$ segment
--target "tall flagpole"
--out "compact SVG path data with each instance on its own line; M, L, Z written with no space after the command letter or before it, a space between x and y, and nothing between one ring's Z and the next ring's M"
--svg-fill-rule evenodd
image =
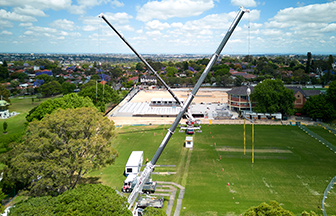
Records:
M254 123L252 123L252 163L254 163Z
M244 156L246 153L246 139L245 126L245 117L244 119Z

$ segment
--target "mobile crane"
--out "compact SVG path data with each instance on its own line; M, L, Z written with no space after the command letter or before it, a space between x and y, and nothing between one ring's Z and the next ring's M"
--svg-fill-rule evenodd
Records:
M188 114L187 110L202 84L207 75L212 67L216 62L221 52L228 41L234 30L243 16L244 12L250 12L242 7L241 7L235 19L231 25L219 46L211 58L205 69L201 75L195 86L184 104L182 104L166 83L162 79L156 72L146 61L127 41L108 21L102 13L98 16L103 19L115 32L129 47L140 59L147 67L151 71L152 71L162 84L166 87L168 91L182 108L178 115L166 134L151 161L148 162L144 170L138 178L139 178L132 192L128 198L129 208L130 210L141 192L145 182L149 179L151 174L155 167L155 165L171 137L174 133L181 119L184 115ZM136 211L136 204L133 209L133 213L137 212Z

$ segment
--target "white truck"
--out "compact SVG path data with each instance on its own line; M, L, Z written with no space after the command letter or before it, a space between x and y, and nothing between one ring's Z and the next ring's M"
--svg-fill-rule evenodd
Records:
M125 167L125 174L126 178L129 174L133 174L137 175L140 171L143 161L143 151L132 151L131 155L129 157Z

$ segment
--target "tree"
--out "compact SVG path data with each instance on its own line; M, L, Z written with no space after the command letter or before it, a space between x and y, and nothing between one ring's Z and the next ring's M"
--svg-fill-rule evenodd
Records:
M8 124L5 120L3 123L3 133L7 133Z
M119 97L118 93L109 86L106 83L104 88L102 84L98 84L97 87L97 96L96 93L96 85L84 88L78 94L79 96L88 97L90 98L95 105L97 107L99 101L103 101L105 103L116 103L120 101L120 97ZM103 92L103 87L104 89L104 95Z
M55 215L59 216L64 215L76 215L80 216L89 215L115 215L130 216L132 215L131 211L126 208L128 206L126 197L120 196L110 187L98 184L87 184L85 185L80 185L76 188L68 191L56 197L46 196L29 198L28 200L22 201L16 204L11 209L9 216L48 215Z
M332 104L332 101L328 102L328 97L325 95L316 95L311 97L310 97L305 104L303 108L303 109L311 118L318 119L322 119L326 121L330 121L336 117L336 112Z
M20 82L16 80L11 80L10 82L10 86L11 88L15 88L19 86L20 84Z
M9 75L9 73L7 67L1 66L0 67L0 81L3 80L4 80L8 79Z
M306 66L305 73L308 74L310 73L311 63L311 56L312 58L311 52L308 52L307 55L307 61Z
M5 86L1 85L0 86L0 95L2 95L3 100L8 101L6 102L10 103L10 98L9 100L10 95L10 91L5 88Z
M56 81L52 81L48 83L45 83L38 88L41 89L41 93L45 96L47 97L49 96L53 96L59 94L61 92L62 88L61 84Z
M111 141L114 135L114 123L100 113L95 108L89 107L84 107L75 109L60 109L51 114L46 115L41 121L34 121L30 123L27 128L23 143L13 146L10 155L13 157L9 159L9 177L14 180L19 179L24 179L26 184L26 191L30 194L36 196L60 194L75 187L80 179L90 171L104 167L113 163L118 155L117 151L112 148Z
M67 82L63 82L62 85L62 91L63 95L64 95L68 94L73 93L76 88L76 85L72 83Z
M293 216L295 215L291 212L282 208L276 201L272 201L268 204L264 202L260 204L260 205L256 207L252 207L245 212L244 215L245 216L268 215L266 216L280 216L278 215L285 216Z
M178 71L175 67L171 67L167 66L165 70L166 70L167 77L174 77L175 75Z
M327 90L327 100L333 104L335 111L336 109L336 80L334 80L334 81L330 83L329 88Z
M253 91L251 95L252 100L256 103L255 111L262 113L275 113L279 112L283 114L281 115L287 114L291 115L294 111L294 105L293 103L295 100L294 94L292 90L286 88L280 79L274 80L267 79L255 86Z
M44 83L48 83L54 80L54 77L50 76L46 74L42 74L35 77L37 78L35 79L44 80Z
M29 122L33 121L34 119L39 120L43 119L46 114L50 114L56 110L60 108L63 109L71 108L90 107L94 107L94 104L93 104L91 99L86 97L79 96L79 95L75 93L71 93L64 96L60 98L52 99L46 100L48 101L43 102L38 106L29 111L28 115L26 116L26 120Z
M165 211L162 209L160 209L152 207L146 207L143 212L143 216L165 216L167 215Z

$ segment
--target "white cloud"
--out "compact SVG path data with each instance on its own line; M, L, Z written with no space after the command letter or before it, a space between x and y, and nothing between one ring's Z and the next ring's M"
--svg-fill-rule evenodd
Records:
M142 31L144 30L140 29L136 31L136 33L141 34L144 32Z
M332 15L335 14L336 6L336 1L332 1L334 2L330 2L323 4L318 4L308 5L303 7L293 8L292 7L284 9L279 11L275 17L272 20L283 23L284 22L289 22L293 23L304 22L302 23L311 22L317 23L320 22L335 22L336 20L336 16Z
M104 16L113 26L117 25L118 27L118 29L122 29L130 31L134 31L134 28L129 25L125 25L130 22L128 20L134 18L130 15L124 12L121 13L105 13ZM86 17L82 18L83 25L84 24L86 25L81 28L85 31L95 31L101 28L102 23L101 22L101 18L89 16L90 17ZM103 25L104 28L109 28L105 25Z
M49 25L55 28L63 29L68 30L74 30L75 28L74 22L66 19L59 19L54 21Z
M23 33L26 35L34 35L34 32L32 31L27 31Z
M175 23L177 22L175 22L171 24L171 27L174 28L179 28L183 27L183 24L180 22Z
M27 5L29 5L34 8L42 10L49 9L57 10L66 9L70 7L71 5L71 0L47 0L49 1L43 0L24 0L26 1L18 0L12 0L8 1L4 0L6 1L0 1L0 6L7 6L20 7L24 8Z
M161 23L161 22L157 20L152 20L154 21L150 21L146 23L146 29L153 30L163 30L171 27L170 26L168 23Z
M9 20L4 20L0 19L0 28L9 27L13 27L13 26L12 22L8 21Z
M136 19L145 22L149 21L153 19L166 20L170 18L177 17L184 17L197 16L210 9L214 7L214 4L213 0L183 0L185 1L177 0L162 0L161 2L155 1L149 1L139 9Z
M77 3L80 5L82 5L90 7L96 6L101 4L103 1L99 0L77 0Z
M12 35L13 33L5 30L0 33L2 35Z
M146 32L146 34L152 37L157 37L162 35L162 33L160 31L156 30L154 31L150 31Z
M5 19L13 21L24 22L31 22L38 21L33 17L25 15L21 15L14 12L7 12L6 10L2 9L0 9L0 17L1 19Z
M247 7L256 7L257 5L257 3L253 0L231 0L231 4L233 5Z
M31 23L20 23L19 26L22 27L29 27L34 25Z
M111 0L111 5L117 7L123 7L124 5L124 3L120 2L117 0L113 0L112 2Z
M45 17L47 16L42 10L35 8L30 5L25 5L24 8L20 7L15 7L14 10L15 13L29 16L34 16L32 17L36 16Z

